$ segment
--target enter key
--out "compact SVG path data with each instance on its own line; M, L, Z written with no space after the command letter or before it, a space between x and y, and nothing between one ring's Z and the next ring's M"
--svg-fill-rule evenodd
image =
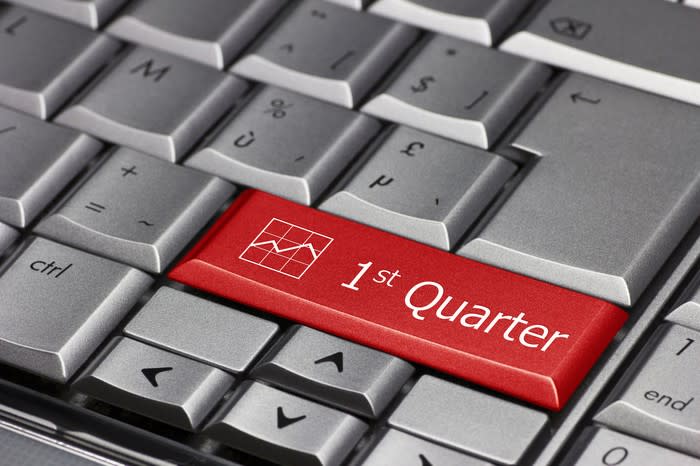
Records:
M596 415L595 420L608 426L625 432L700 457L700 333L677 325L664 325L656 332L653 349L641 366L637 366L628 382L606 407Z

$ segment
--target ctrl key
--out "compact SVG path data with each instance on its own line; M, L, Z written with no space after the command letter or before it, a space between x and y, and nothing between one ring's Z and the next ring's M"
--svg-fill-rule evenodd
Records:
M66 382L88 358L126 314L153 281L148 275L130 267L37 237L17 257L0 278L0 362L17 367L61 383Z

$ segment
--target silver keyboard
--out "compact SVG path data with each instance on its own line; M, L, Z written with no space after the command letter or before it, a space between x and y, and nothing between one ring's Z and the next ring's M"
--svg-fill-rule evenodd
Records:
M224 465L380 466L515 465L700 466L700 10L698 0L11 0L0 3L0 322L0 462L4 465ZM473 260L615 304L626 311L629 318L561 411L546 409L533 396L516 398L421 364L180 283L166 274L215 232L247 190L258 190L432 247L461 260ZM384 269L374 280L389 287L398 274ZM283 257L285 233L269 241ZM577 308L561 308L577 322Z

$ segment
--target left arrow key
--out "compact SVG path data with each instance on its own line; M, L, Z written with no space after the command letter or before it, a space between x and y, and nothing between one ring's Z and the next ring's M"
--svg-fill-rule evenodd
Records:
M157 376L162 372L172 371L174 369L171 367L162 367L158 368L145 368L141 370L142 373L147 379L153 387L158 387Z
M205 417L233 383L233 377L223 371L172 353L126 338L118 338L110 343L105 356L93 363L73 386L75 390L114 405L189 431L195 431Z

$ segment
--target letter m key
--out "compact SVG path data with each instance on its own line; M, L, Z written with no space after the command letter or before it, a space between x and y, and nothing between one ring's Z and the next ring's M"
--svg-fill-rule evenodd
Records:
M160 80L164 78L171 68L170 66L166 66L158 68L154 68L154 62L151 58L147 61L142 63L134 68L130 70L130 74L141 73L143 78L152 78L155 82L159 82Z

